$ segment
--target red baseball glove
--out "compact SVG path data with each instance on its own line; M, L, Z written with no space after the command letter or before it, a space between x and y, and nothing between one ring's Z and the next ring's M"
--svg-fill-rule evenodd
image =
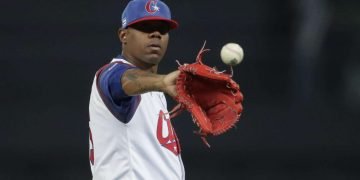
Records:
M243 99L243 95L240 91L240 87L236 82L232 80L232 75L221 72L202 63L202 54L210 49L204 49L205 45L204 45L198 54L195 63L181 65L179 66L180 74L177 79L176 86L178 95L175 98L179 104L171 111L172 117L178 115L182 110L186 109L191 113L194 123L198 125L199 129L197 133L201 136L205 144L210 147L205 138L206 136L213 135L219 135L229 130L238 121L243 110L242 103Z

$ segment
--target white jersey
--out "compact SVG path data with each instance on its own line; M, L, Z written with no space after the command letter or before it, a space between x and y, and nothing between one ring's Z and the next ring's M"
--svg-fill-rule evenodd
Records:
M105 73L114 69L125 65L129 67L129 63L122 59L115 58L108 66L99 71L95 77L92 87L89 106L89 111L90 119L89 123L90 129L90 163L93 176L93 180L135 180L139 179L154 180L181 180L185 179L185 174L180 152L180 147L174 130L171 124L167 109L167 103L163 92L149 92L137 96L127 97L132 99L131 103L113 102L103 91L99 84L100 74ZM119 82L120 85L120 77L117 77ZM118 106L115 108L110 106Z

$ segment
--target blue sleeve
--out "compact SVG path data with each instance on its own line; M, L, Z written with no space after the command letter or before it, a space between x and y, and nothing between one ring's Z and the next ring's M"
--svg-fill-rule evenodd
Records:
M123 89L121 82L121 78L125 71L129 69L137 68L128 64L120 63L112 63L107 66L103 68L98 76L98 81L97 83L99 92L103 101L112 114L119 120L124 123L128 123L131 119L135 112L139 104L140 100L140 96L127 96Z

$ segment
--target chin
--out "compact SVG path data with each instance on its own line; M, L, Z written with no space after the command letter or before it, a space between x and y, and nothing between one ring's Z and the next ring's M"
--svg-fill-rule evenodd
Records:
M147 59L146 57L148 63L151 64L152 64L156 65L160 63L163 57L164 56L156 55L150 55L150 57L149 55Z

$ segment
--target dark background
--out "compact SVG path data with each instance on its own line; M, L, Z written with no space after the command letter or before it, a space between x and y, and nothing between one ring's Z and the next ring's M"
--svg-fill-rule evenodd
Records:
M205 55L205 62L220 69L228 69L221 63L219 55L222 45L228 42L237 42L244 48L245 60L235 68L235 78L240 84L245 97L243 115L236 128L221 136L207 138L212 147L208 149L192 131L196 129L187 113L173 119L182 147L187 179L253 179L257 180L274 179L360 179L360 139L359 127L360 87L360 4L358 0L301 0L297 1L263 0L181 1L165 0L172 10L173 18L180 22L180 28L171 32L171 40L166 56L161 65L161 73L168 73L177 67L176 59L183 63L192 62L205 40L211 51ZM88 104L91 84L95 71L119 53L121 48L116 32L120 24L122 10L128 1L98 1L41 0L37 1L1 1L0 6L1 103L0 130L0 180L37 179L85 180L92 179L88 159ZM173 107L175 101L169 100L169 107Z

